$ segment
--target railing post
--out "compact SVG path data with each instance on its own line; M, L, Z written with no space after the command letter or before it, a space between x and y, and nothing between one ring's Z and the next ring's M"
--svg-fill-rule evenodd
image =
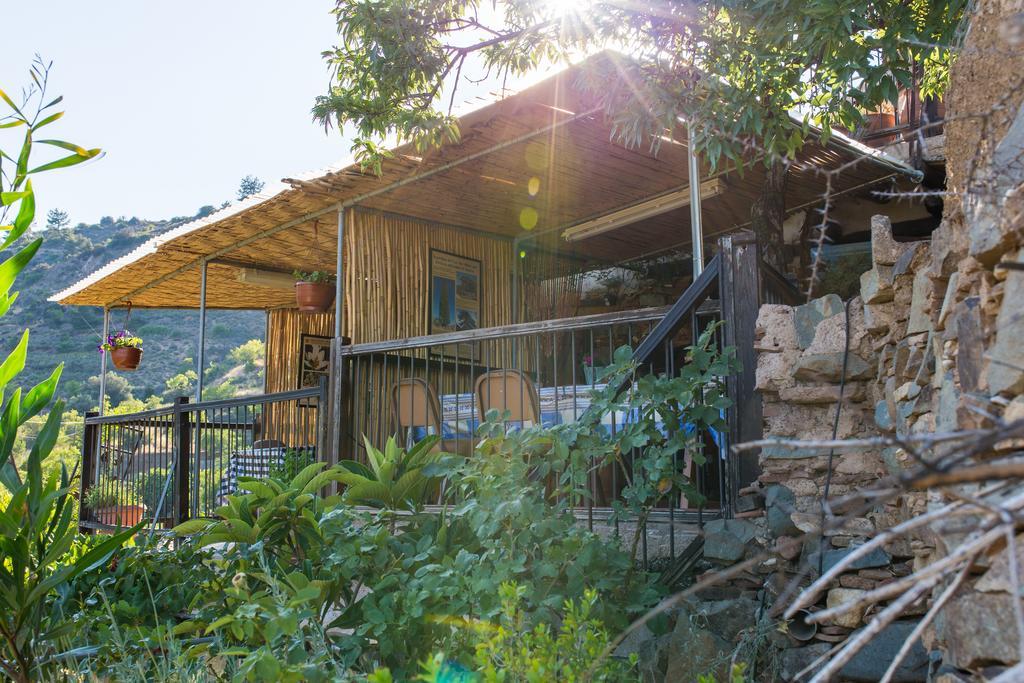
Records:
M316 459L330 463L336 462L338 458L331 453L328 448L330 436L330 407L329 400L328 379L321 377L319 383L319 393L317 399L315 431L316 447Z
M722 259L721 266L720 290L722 317L725 322L723 332L725 345L733 347L741 368L727 380L729 395L734 403L728 412L728 441L730 445L758 439L762 436L762 408L760 395L756 392L756 355L754 349L754 335L761 296L759 247L754 234L746 232L723 237L719 241ZM736 459L729 457L730 482L726 490L732 504L739 488L753 482L759 474L758 452L748 450Z
M86 510L84 504L85 495L95 483L95 470L97 454L97 436L99 432L99 425L90 424L89 420L99 415L98 411L90 411L85 413L85 419L83 423L81 461L79 499L79 532L84 533L92 533L93 530L82 524L86 517Z
M191 431L190 414L187 409L189 397L178 397L174 404L173 433L176 481L174 493L176 524L186 521L190 515L190 479Z

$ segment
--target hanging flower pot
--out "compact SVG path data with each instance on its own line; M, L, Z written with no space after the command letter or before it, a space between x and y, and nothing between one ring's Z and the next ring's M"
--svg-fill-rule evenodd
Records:
M323 312L329 310L335 299L335 292L334 277L328 273L319 271L309 273L298 271L292 273L296 279L295 287L296 301L300 312Z
M118 347L111 351L111 358L115 367L120 370L136 370L140 364L142 353L141 348L123 347Z
M143 340L139 337L134 336L126 329L108 337L106 342L100 345L101 352L109 352L115 368L129 371L137 369L141 361Z

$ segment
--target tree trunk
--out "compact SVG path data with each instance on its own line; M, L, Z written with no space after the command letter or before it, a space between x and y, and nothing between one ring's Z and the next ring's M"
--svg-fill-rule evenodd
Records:
M781 272L785 272L783 225L785 210L785 195L787 172L787 165L781 159L774 159L766 170L765 178L761 193L751 208L752 229L760 243L765 260Z

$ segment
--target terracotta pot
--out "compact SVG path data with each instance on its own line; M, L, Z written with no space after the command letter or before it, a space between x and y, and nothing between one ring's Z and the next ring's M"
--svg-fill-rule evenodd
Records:
M335 286L331 284L304 282L295 282L296 299L299 311L306 312L322 312L328 310L334 302L335 296Z
M142 354L142 350L138 348L128 347L117 347L110 351L111 358L115 367L120 370L136 370L140 363Z
M145 507L140 505L122 505L99 508L93 511L93 515L96 521L102 524L110 526L116 526L120 521L120 526L125 527L130 527L136 525L142 520L145 513Z
M877 136L877 132L894 129L896 125L895 114L890 112L875 112L865 115L865 131L870 140L870 144L875 145L885 144L896 139L897 133L893 132L886 135Z

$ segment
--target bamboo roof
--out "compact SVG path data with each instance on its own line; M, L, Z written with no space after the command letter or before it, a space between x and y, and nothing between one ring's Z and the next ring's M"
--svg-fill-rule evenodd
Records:
M565 256L602 263L613 263L690 243L689 208L683 208L593 238L569 243L560 238L564 228L688 185L688 157L683 130L656 149L628 148L611 140L610 125L593 101L574 86L577 67L571 67L536 85L460 117L461 140L423 153L408 145L398 146L384 162L381 176L363 172L352 162L284 180L280 186L156 237L49 299L67 305L198 308L201 262L208 260L207 306L211 308L268 309L294 306L292 292L239 282L239 269L247 266L271 271L334 270L338 211L354 207L382 211L466 229L503 240L527 239ZM808 143L790 166L786 202L789 211L820 202L825 184L823 170L845 168L833 178L832 193L857 192L888 179L913 175L912 168L837 134L827 147ZM714 171L727 190L703 202L702 220L706 239L748 225L751 204L761 190L764 168L756 162L743 170ZM701 180L711 177L713 169L702 163Z

